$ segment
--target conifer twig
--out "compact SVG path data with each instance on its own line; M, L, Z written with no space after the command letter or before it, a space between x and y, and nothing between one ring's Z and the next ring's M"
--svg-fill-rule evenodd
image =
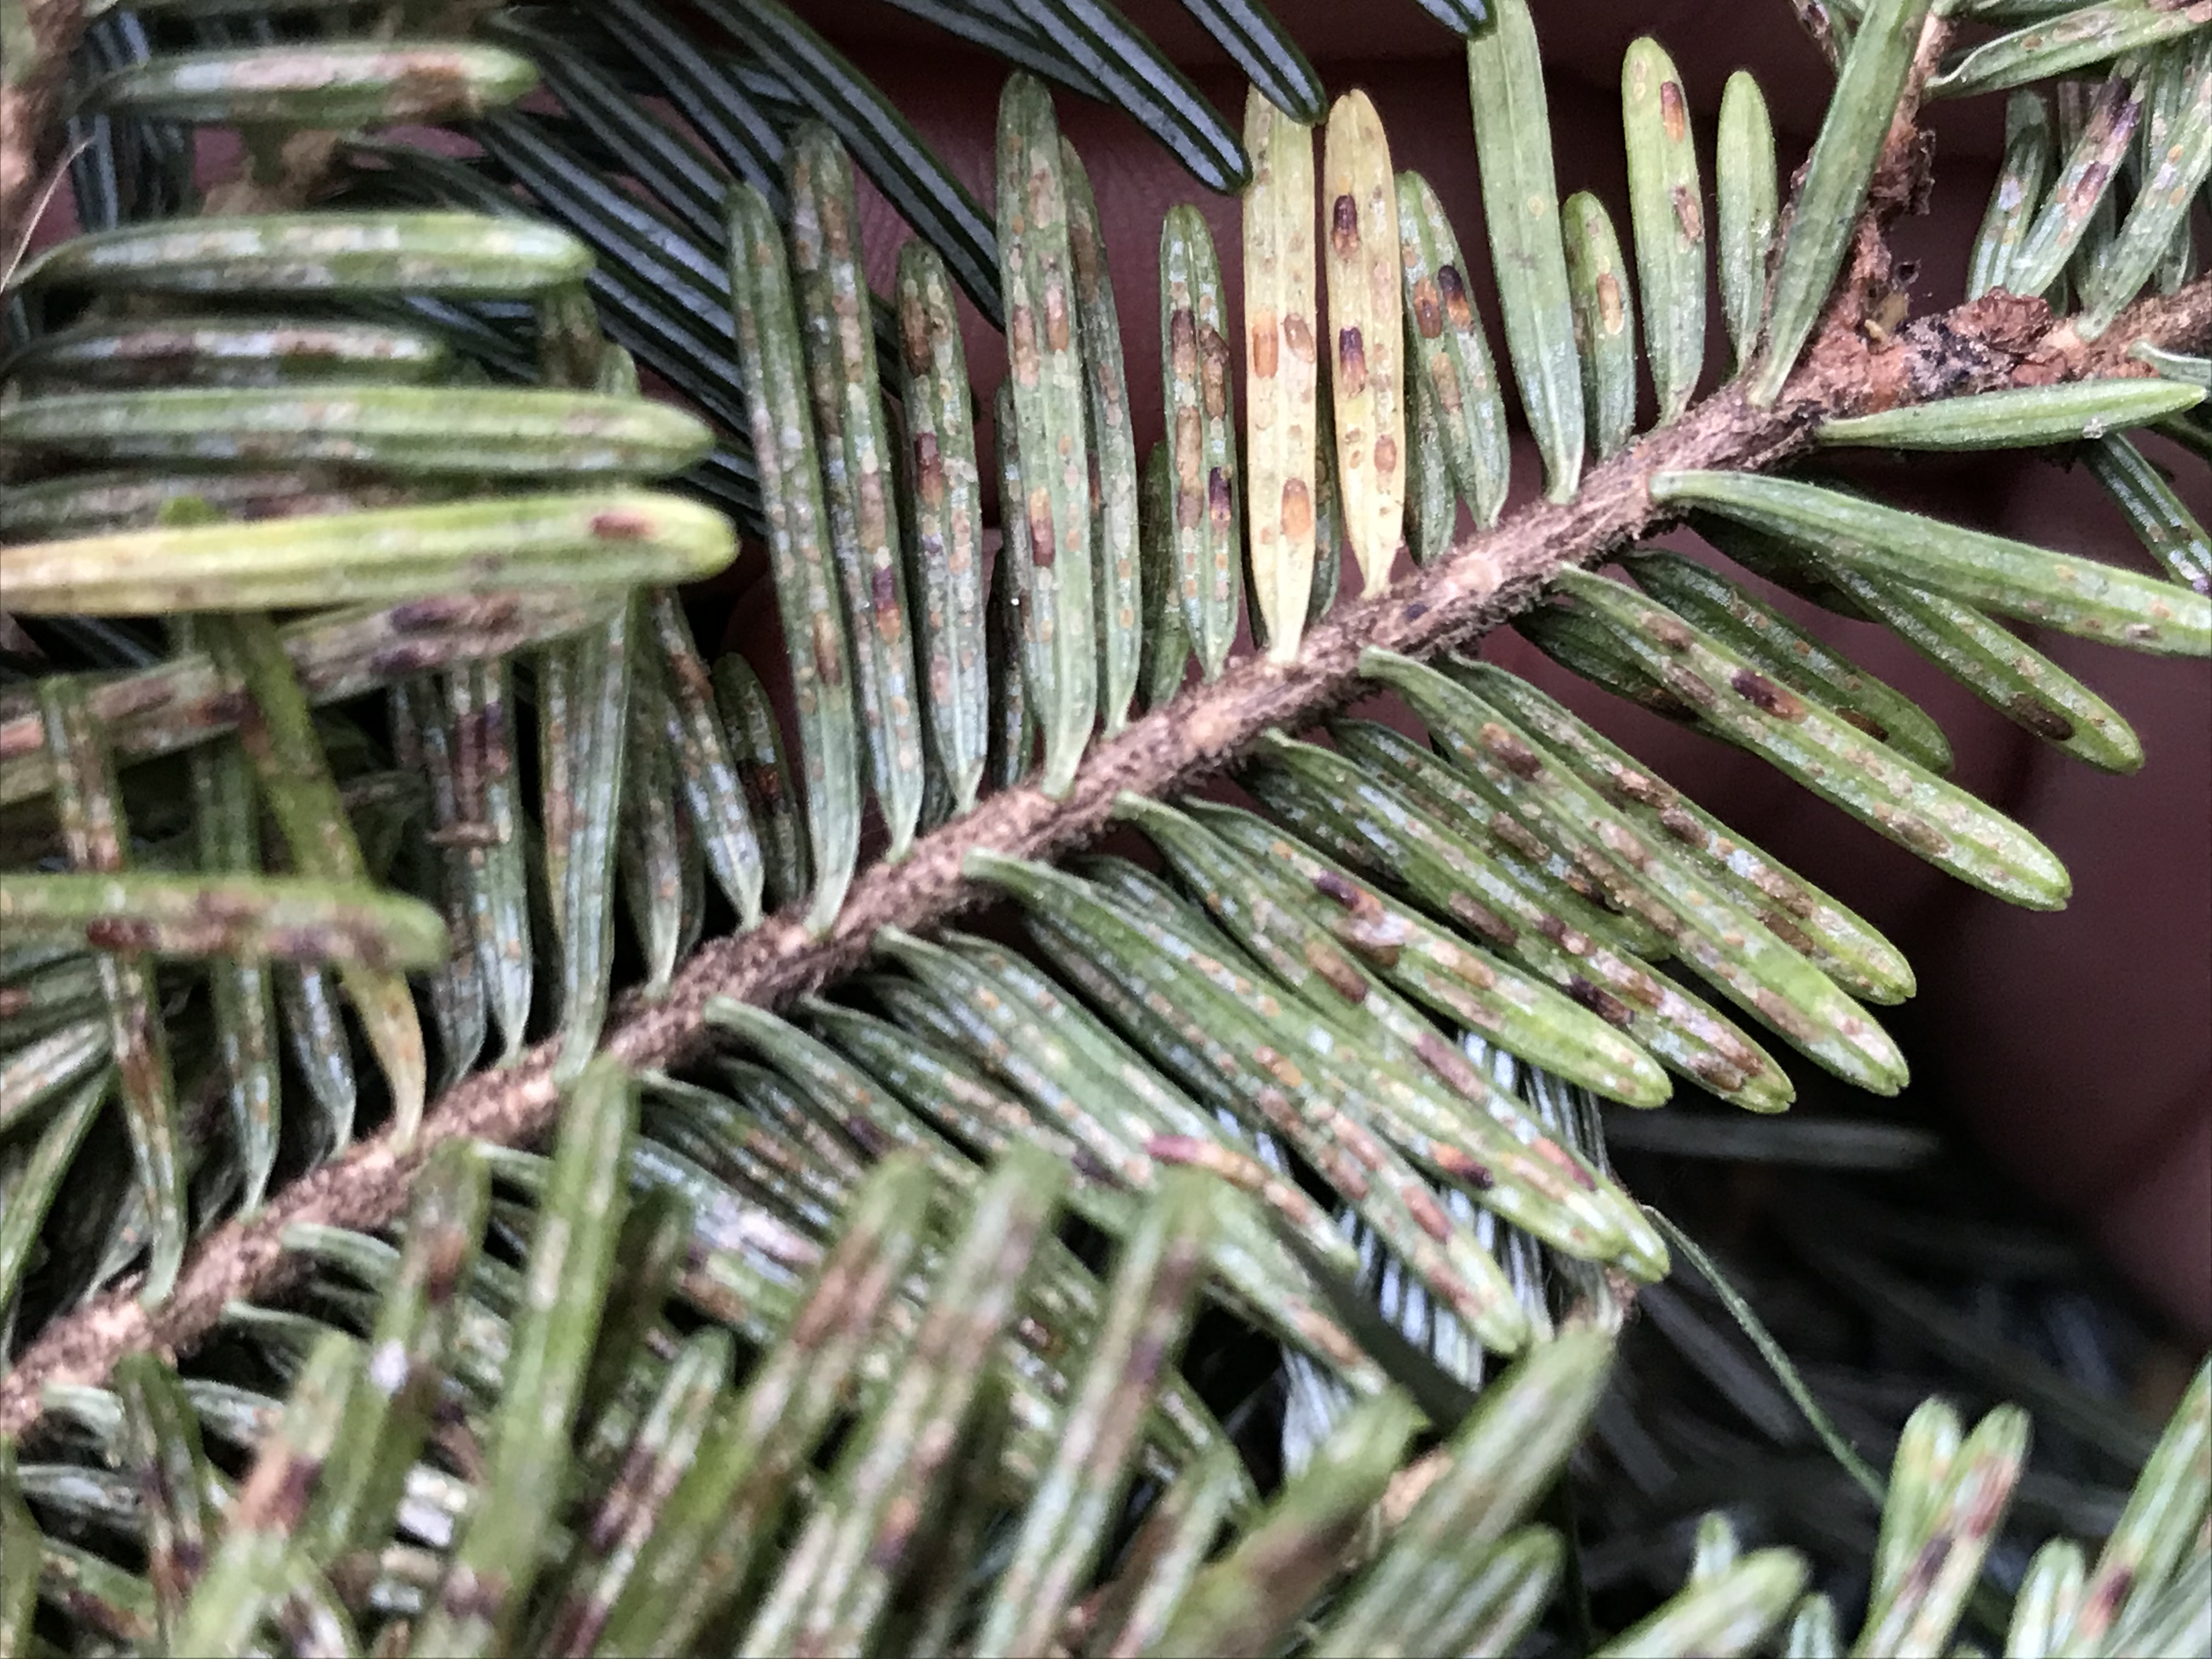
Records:
M1571 501L1533 503L1382 594L1340 608L1313 629L1294 663L1251 656L1091 749L1064 795L1053 800L1034 787L1007 789L916 844L908 858L864 872L829 931L810 936L795 911L700 949L657 1001L634 997L619 1009L604 1047L636 1069L679 1065L704 1042L703 1007L715 995L773 1007L856 966L884 927L923 931L982 901L961 869L969 850L1048 860L1101 834L1123 791L1160 799L1225 767L1266 731L1302 729L1357 694L1360 653L1372 646L1419 657L1471 640L1526 609L1559 569L1588 563L1662 520L1647 486L1662 471L1769 469L1805 449L1821 420L1975 392L2151 372L2126 354L2138 342L2190 351L2212 343L2212 278L2136 304L2095 343L2083 343L2041 302L1998 293L1875 337L1832 313L1782 398L1759 410L1730 385L1589 473ZM407 1152L387 1133L362 1143L290 1186L252 1218L219 1228L194 1250L170 1298L143 1308L129 1280L47 1329L0 1383L0 1438L20 1438L40 1417L46 1384L98 1382L126 1352L186 1349L212 1327L230 1299L266 1295L286 1272L283 1230L301 1221L362 1229L384 1225L401 1211L422 1164L442 1141L462 1135L513 1146L543 1135L558 1103L552 1073L556 1042L459 1084L434 1105Z

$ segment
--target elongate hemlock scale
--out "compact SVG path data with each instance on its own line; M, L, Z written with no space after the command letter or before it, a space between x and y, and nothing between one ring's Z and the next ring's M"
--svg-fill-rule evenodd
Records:
M634 396L605 396L582 391L369 384L313 387L171 387L81 392L25 399L0 415L0 441L35 453L106 465L233 465L247 459L270 465L337 465L374 469L380 475L544 477L549 475L653 477L680 472L709 453L712 433L696 416Z
M2212 41L2199 34L2184 50L2172 48L2152 73L2157 77L2149 122L2142 131L2142 177L2137 194L2110 247L2082 283L2083 309L2076 325L2083 338L2095 338L2102 334L2155 272L2170 269L2179 231L2185 258L2189 252L2186 224L2193 201L2212 170Z
M2209 20L2195 7L2141 6L2133 0L2098 0L2094 3L2064 7L2040 4L2002 9L2030 18L2026 25L1948 58L1928 83L1930 98L1948 98L1998 90L2118 59L2124 66L2139 66L2145 50L2203 29ZM2047 15L2063 10L2069 15L2054 22Z
M994 399L994 432L1001 523L1000 545L992 562L986 617L986 654L992 701L987 787L994 790L1009 787L1029 771L1036 747L1035 702L1051 682L1052 660L1040 651L1027 621L1031 563L1029 515L1023 491L1011 382L1001 380Z
M1295 660L1305 623L1314 580L1317 368L1316 343L1315 182L1312 130L1281 112L1255 88L1248 94L1244 140L1255 171L1243 198L1247 504L1249 571L1255 634L1278 663Z
M1498 864L1431 814L1433 809L1332 752L1301 744L1270 747L1270 766L1250 776L1249 787L1285 828L1339 862L1334 866L1286 836L1254 844L1259 821L1237 817L1214 824L1241 844L1293 864L1316 890L1344 905L1354 921L1389 919L1385 927L1345 936L1376 960L1395 946L1398 919L1359 883L1370 877L1402 885L1480 944L1510 955L1638 1042L1670 1068L1750 1110L1784 1109L1795 1092L1776 1061L1726 1018L1634 957L1572 924L1559 907L1532 896Z
M972 808L980 788L988 746L988 692L984 653L984 574L981 550L981 482L967 370L951 281L940 256L918 238L901 247L896 294L902 337L902 407L909 450L907 532L913 550L908 580L931 735L958 812Z
M1340 97L1331 112L1324 143L1323 190L1328 326L1340 493L1346 532L1370 595L1387 586L1403 533L1407 461L1397 201L1387 140L1373 104L1361 90Z
M1129 797L1117 806L1116 814L1144 827L1186 887L1196 893L1223 927L1309 1002L1356 1029L1373 1031L1376 1042L1411 1048L1422 1063L1456 1089L1460 1075L1432 1030L1382 983L1382 969L1366 967L1335 948L1309 910L1276 880L1274 873L1169 807ZM1563 1030L1539 1030L1535 1019L1519 1024L1502 995L1475 1022L1486 1030L1520 1035L1534 1045L1539 1062L1550 1066L1565 1055L1564 1068L1610 1097L1653 1105L1668 1089L1658 1067L1591 1015L1516 979L1510 993L1543 1000L1546 1012ZM1512 1048L1509 1035L1495 1040Z
M1998 173L1970 259L1966 291L1969 301L1996 289L2011 289L2011 265L2035 219L2054 161L2052 125L2047 100L2039 90L2023 90L2012 94L2006 106L2005 145Z
M2060 83L2058 144L2066 155L2063 164L2008 260L2003 286L2023 295L2054 295L2072 261L2101 218L2110 218L2112 189L2144 110L2142 88L2126 75L2116 73L2091 95L2082 82Z
M754 451L761 461L769 550L797 714L815 885L805 923L811 932L825 929L842 906L858 854L861 756L853 702L852 674L830 563L812 422L806 404L801 350L781 231L765 199L748 185L732 188L730 202L732 309L749 406Z
M1042 1650L1091 1573L1112 1531L1112 1516L1134 1455L1143 1414L1182 1348L1206 1272L1218 1186L1205 1174L1187 1170L1168 1173L1121 1244L1108 1305L1069 1405L1052 1464L1013 1543L1011 1559L992 1595L974 1650L978 1656L1020 1655Z
M368 882L362 846L339 794L299 682L269 617L258 612L202 619L199 626L220 673L242 687L258 707L259 719L240 723L240 739L296 867L301 873L351 884ZM420 1019L404 977L396 971L362 965L343 970L342 978L387 1079L398 1132L404 1144L419 1121L427 1091L427 1064Z
M1658 398L1657 424L1665 425L1681 416L1696 389L1705 349L1707 279L1705 216L1696 149L1682 84L1673 61L1658 44L1647 37L1632 42L1622 66L1622 101L1632 231L1647 356Z
M596 1337L600 1334L623 1218L631 1206L625 1192L626 1160L638 1121L635 1084L616 1059L602 1055L582 1069L568 1089L544 1200L544 1219L535 1231L524 1270L526 1298L514 1322L506 1385L490 1423L481 1504L471 1508L416 1632L416 1654L471 1654L514 1650L530 1589L544 1568L538 1533L569 1459L562 1454L575 1425Z
M264 963L240 959L209 964L210 1001L222 1053L231 1125L246 1180L240 1206L249 1212L259 1207L277 1155L281 1085L276 1042L276 1015L272 973ZM198 866L207 874L259 872L263 856L258 810L248 761L237 743L220 740L195 748L189 763ZM170 629L173 644L187 648L196 637L191 619L184 617Z
M1938 725L1911 701L1863 671L1812 632L1800 628L1778 610L1701 562L1675 554L1650 549L1632 553L1621 562L1638 584L1683 617L1722 639L1782 684L1832 708L1842 718L1938 774L1948 772L1954 761L1949 744Z
M448 948L430 975L428 993L441 1064L436 1088L448 1088L476 1066L488 1030L488 1012L475 938L465 862L451 842L460 824L454 732L433 681L422 680L393 686L387 700L393 758L402 770L427 777L434 832L445 845L417 850L408 860L417 890L442 910Z
M1831 1071L1874 1093L1893 1094L1905 1081L1905 1061L1885 1032L1823 972L1736 904L1727 891L1672 855L1664 842L1646 842L1593 790L1467 686L1409 660L1371 649L1362 656L1363 671L1389 684L1413 702L1454 768L1498 805L1592 873L1610 901L1648 918L1664 934L1673 952L1734 1000ZM1625 879L1603 868L1609 860Z
M532 921L528 901L527 829L522 816L511 668L504 660L463 665L447 678L448 711L458 736L459 772L465 781L472 780L475 799L462 800L464 817L482 826L478 844L467 847L474 914L473 923L490 1016L503 1040L503 1059L511 1059L524 1046L534 985Z
M179 380L199 386L270 386L313 380L428 383L453 373L453 356L445 341L425 330L357 321L292 322L276 329L266 318L213 316L90 324L36 337L9 360L9 378L29 389L59 392L156 386Z
M1383 1652L1503 1651L1466 1642L1467 1593L1487 1575L1460 1553L1492 1547L1536 1498L1559 1460L1568 1455L1606 1389L1613 1358L1611 1340L1595 1330L1566 1330L1485 1388L1477 1408L1451 1437L1445 1471L1425 1492L1365 1578L1338 1602L1315 1648L1329 1659ZM1550 1541L1553 1571L1559 1552L1555 1536L1529 1528ZM1455 1571L1438 1572L1440 1558L1454 1559ZM1459 1639L1447 1646L1445 1630Z
M27 290L46 283L117 294L236 296L303 293L371 295L398 289L447 299L504 298L542 293L583 280L593 263L586 246L566 231L524 220L468 213L368 212L340 215L317 212L147 222L66 240L18 270L15 283Z
M1449 553L1456 524L1458 497L1443 436L1442 416L1436 395L1426 377L1414 369L1406 380L1407 463L1403 526L1406 546L1416 565L1426 565ZM1406 362L1417 363L1421 344L1409 316L1401 332Z
M1251 860L1272 884L1267 890L1318 923L1371 971L1440 1016L1481 1034L1504 1048L1632 1106L1656 1105L1668 1093L1663 1077L1655 1082L1633 1041L1589 1022L1604 1018L1466 942L1462 936L1363 886L1346 871L1288 834L1239 809L1186 800L1182 808Z
M615 872L646 972L644 995L663 995L684 949L684 911L690 908L684 890L698 842L682 816L679 775L690 769L677 742L661 667L653 659L647 639L635 639L623 786L617 808L618 845ZM636 626L641 636L650 626L641 617Z
M1413 328L1406 372L1409 382L1424 376L1431 392L1454 483L1482 528L1496 524L1510 485L1510 456L1505 410L1481 320L1472 302L1467 269L1456 237L1429 184L1409 169L1396 175L1397 208L1402 273L1402 301Z
M1184 684L1191 653L1183 611L1173 530L1174 489L1170 446L1165 439L1155 442L1146 459L1139 502L1144 617L1139 682L1140 699L1147 713L1171 701Z
M2171 580L2203 593L2212 593L2212 539L2159 467L2126 437L2110 433L2081 448L2081 459L2124 513L2139 540Z
M1589 422L1589 441L1601 460L1618 453L1633 434L1637 392L1635 315L1626 264L1608 213L1595 195L1578 191L1562 205L1562 220L1584 407Z
M799 130L788 157L792 265L824 483L831 546L836 562L875 796L890 835L889 856L901 858L911 844L921 811L923 769L921 722L888 427L882 403L866 277L862 270L858 205L849 159L827 128L811 122Z
M712 678L698 651L680 599L666 589L650 593L646 605L664 695L662 740L678 761L675 781L705 860L744 927L759 921L764 874L762 851L738 771L738 763L717 711Z
M179 1270L188 1236L189 1191L166 1023L161 1016L151 960L143 951L113 951L99 956L100 981L137 1188L143 1206L149 1258L142 1297L151 1302L167 1296ZM39 683L39 699L50 749L56 759L57 813L70 866L86 872L121 872L127 867L131 840L112 761L91 719L81 680L53 675Z
M810 886L808 841L800 817L801 804L786 760L781 729L769 696L749 662L739 653L730 652L718 659L713 672L715 701L753 821L757 826L763 865L763 892L768 908L778 910L805 897Z
M2144 753L2134 731L2116 710L2047 657L1972 605L1831 562L1818 568L1863 611L1883 623L2014 724L2092 765L2117 773L2131 773L2143 765ZM1912 754L1892 735L1893 746Z
M1093 612L1098 645L1097 692L1103 728L1110 735L1126 725L1138 681L1141 613L1138 470L1120 323L1106 258L1105 238L1086 172L1071 143L1062 138L1060 149L1087 398L1094 510Z
M509 496L364 512L332 511L297 518L139 530L0 547L0 584L18 614L162 615L196 607L217 583L228 605L283 610L373 600L392 605L569 584L584 563L605 586L675 584L726 567L736 552L733 528L724 516L684 496L618 488L574 495Z
M1096 721L1097 680L1091 562L1091 482L1085 376L1060 143L1048 88L1031 76L1010 76L1000 99L997 148L999 242L1022 495L1028 519L1029 569L1022 590L1031 663L1049 672L1031 676L1030 704L1045 739L1041 787L1055 798L1069 787Z
M1557 584L1578 610L1586 609L1641 668L1732 740L1760 754L1801 782L1908 849L1975 886L2029 908L2063 908L2071 880L2056 856L2027 830L1980 801L1891 751L1820 707L1786 692L1672 613L1613 581L1575 572Z
M1549 753L1644 830L1655 845L1683 854L1787 943L1863 1000L1892 1005L1906 1000L1915 989L1915 976L1902 953L1859 917L1711 817L1534 686L1492 665L1454 660L1447 672L1501 706L1547 744Z
M1340 1419L1310 1464L1246 1529L1232 1549L1199 1571L1150 1651L1173 1654L1265 1654L1273 1652L1297 1617L1284 1608L1304 1603L1323 1582L1314 1540L1350 1534L1381 1499L1421 1419L1407 1395L1395 1388L1355 1404Z
M570 1069L590 1058L610 1005L613 966L612 883L623 837L619 815L629 727L625 708L634 689L642 691L642 678L633 673L641 629L636 603L626 601L613 618L545 653L540 681L540 698L550 709L558 696L566 719L540 722L549 872L556 872L553 911L559 945L563 1069ZM546 682L558 679L562 690L549 692Z
M1111 973L1152 1006L1175 1008L1171 1019L1219 1035L1206 1064L1229 1067L1224 1077L1318 1169L1335 1173L1334 1183L1407 1258L1434 1292L1449 1302L1497 1352L1513 1352L1527 1342L1530 1328L1493 1262L1463 1231L1448 1228L1441 1239L1427 1229L1436 1207L1433 1194L1409 1163L1351 1120L1342 1109L1346 1077L1322 1071L1324 1062L1301 1042L1298 1057L1316 1063L1310 1075L1295 1064L1265 1081L1233 1058L1239 1050L1281 1057L1265 1034L1267 1018L1281 1005L1223 958L1201 954L1176 936L1173 922L1153 921L1061 872L982 853L971 853L968 873L1006 889L1066 934L1065 939L1039 939L1057 963L1071 950L1110 967ZM1360 1173L1346 1182L1347 1159L1357 1160Z
M1225 301L1212 234L1196 207L1181 204L1169 210L1162 225L1160 256L1161 346L1171 489L1171 532L1186 633L1206 678L1218 677L1234 642L1237 620L1240 557L1237 542L1236 443L1232 419Z

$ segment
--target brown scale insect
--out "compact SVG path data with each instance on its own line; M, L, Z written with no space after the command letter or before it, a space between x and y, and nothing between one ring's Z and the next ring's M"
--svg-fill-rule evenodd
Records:
M825 126L808 123L795 136L788 169L793 211L792 262L807 379L820 449L828 529L846 617L855 696L862 719L871 786L883 814L895 858L911 843L920 816L924 769L913 653L908 629L901 528L890 488L893 438L881 398L873 332L863 321L868 302L853 168L842 144Z
M1012 457L1020 483L1016 495L1027 507L1030 567L1023 583L1029 705L1045 740L1041 787L1055 797L1069 787L1096 723L1099 670L1092 550L1089 395L1079 335L1065 152L1048 89L1033 77L1018 73L1009 79L1000 100L997 151L997 198L1001 277L1009 307L1009 339L1014 355L1007 403L1012 416Z
M1181 204L1168 213L1162 227L1160 271L1164 383L1170 415L1169 440L1174 501L1172 547L1186 631L1206 678L1216 678L1224 665L1237 630L1239 556L1233 398L1229 378L1225 300L1211 233L1195 208Z
M924 703L933 750L957 813L972 807L981 785L988 746L989 692L983 668L985 599L981 549L980 475L965 361L951 280L941 257L920 238L901 248L895 283L903 346L902 410L910 447L911 523L905 526L908 592L919 600L915 648L927 693Z
M1370 592L1386 586L1404 533L1406 422L1402 355L1402 310L1397 190L1382 125L1367 95L1356 90L1339 99L1331 112L1324 144L1323 186L1331 205L1326 269L1329 327L1336 344L1333 391L1338 479L1348 538Z

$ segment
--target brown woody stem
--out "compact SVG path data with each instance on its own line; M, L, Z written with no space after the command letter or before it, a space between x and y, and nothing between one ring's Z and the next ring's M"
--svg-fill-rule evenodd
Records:
M713 995L777 1006L855 967L882 927L926 931L982 899L961 872L971 848L1049 860L1097 836L1122 791L1166 797L1225 767L1265 731L1301 729L1357 694L1359 653L1370 645L1424 657L1496 628L1533 603L1558 569L1589 563L1662 521L1646 486L1662 471L1771 469L1804 449L1819 419L2000 387L2148 373L2125 353L2138 340L2187 350L2212 343L2212 277L2131 307L2100 341L2084 344L2041 303L1999 293L1875 338L1844 317L1833 317L1780 401L1755 410L1729 386L1590 473L1572 501L1534 503L1379 595L1341 606L1311 632L1294 664L1252 656L1092 749L1060 800L1026 787L1004 792L918 842L908 858L866 871L829 933L810 938L791 914L700 948L659 1001L632 1000L620 1011L603 1047L636 1069L680 1065L704 1043L703 1005ZM387 1132L293 1183L257 1214L218 1229L193 1252L172 1297L148 1308L127 1282L52 1326L0 1382L0 1437L18 1438L38 1419L46 1384L98 1382L126 1352L186 1349L212 1328L230 1299L268 1295L287 1270L282 1232L300 1221L361 1229L386 1225L402 1211L418 1170L441 1141L464 1135L514 1146L542 1135L556 1111L553 1042L535 1048L514 1066L477 1073L436 1102L412 1146L402 1149Z

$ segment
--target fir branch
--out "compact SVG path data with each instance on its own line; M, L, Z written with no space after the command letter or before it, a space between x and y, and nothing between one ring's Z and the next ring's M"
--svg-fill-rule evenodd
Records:
M774 1007L860 964L882 927L926 931L985 897L963 871L972 849L1048 860L1097 836L1124 791L1163 799L1224 768L1265 732L1299 730L1357 695L1360 653L1372 645L1419 657L1469 641L1526 610L1559 569L1589 563L1664 520L1647 486L1662 471L1771 469L1804 450L1820 420L1978 392L2148 372L2126 355L2136 343L2195 351L2212 342L2212 277L2135 305L2097 342L2083 343L2042 303L1997 293L1874 338L1856 317L1832 313L1781 400L1756 410L1733 384L1589 474L1573 501L1534 503L1382 594L1340 609L1312 631L1295 663L1255 655L1091 749L1065 796L1054 800L1033 787L1007 790L860 877L830 932L811 937L793 913L700 949L659 1000L630 999L604 1046L632 1068L679 1065L704 1042L703 1006L715 995ZM386 1132L299 1180L254 1217L222 1227L194 1250L172 1297L149 1308L129 1281L47 1330L0 1383L0 1438L19 1438L39 1419L47 1384L100 1382L126 1352L186 1350L214 1326L228 1301L268 1295L287 1273L284 1230L303 1221L361 1229L381 1227L399 1213L425 1161L441 1142L465 1136L513 1146L542 1137L555 1115L556 1041L459 1084L433 1109L411 1146Z

